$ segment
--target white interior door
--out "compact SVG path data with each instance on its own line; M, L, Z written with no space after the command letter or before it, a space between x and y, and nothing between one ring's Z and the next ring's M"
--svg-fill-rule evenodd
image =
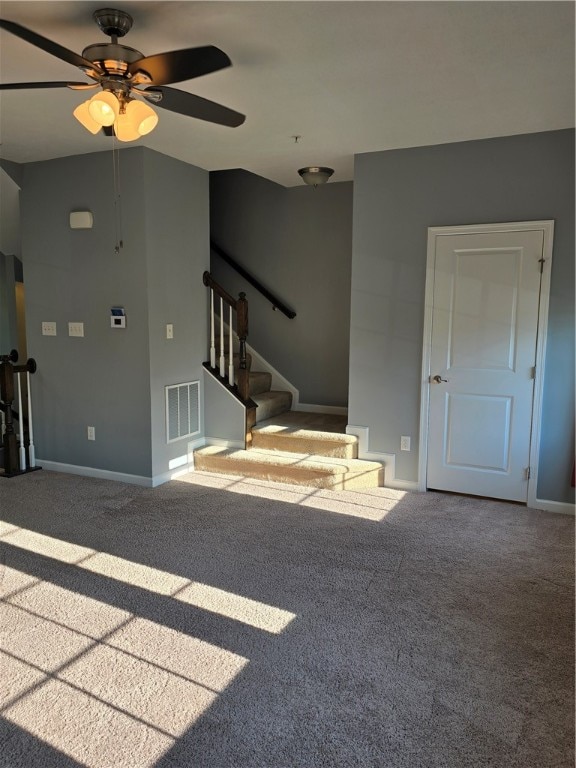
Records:
M527 498L540 288L544 241L543 230L493 231L449 234L435 237L434 276L430 362L426 487L525 502Z

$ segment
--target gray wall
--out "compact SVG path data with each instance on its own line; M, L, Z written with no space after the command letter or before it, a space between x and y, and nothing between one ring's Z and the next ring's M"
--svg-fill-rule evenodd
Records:
M169 460L187 454L187 439L167 445L165 421L165 386L199 380L202 389L202 361L206 359L208 342L207 317L207 290L202 281L203 272L209 268L209 175L206 171L145 149L144 158L145 180L145 223L148 285L147 290L150 370L152 446L152 474L156 476L167 471ZM166 340L166 323L173 323L174 339Z
M17 316L16 312L15 281L19 278L16 273L18 264L16 259L20 254L19 197L19 186L4 169L0 166L0 354L6 354L13 348L18 349ZM24 350L19 350L22 359Z
M19 200L20 189L18 185L4 169L0 166L0 251L10 255L19 256L20 253Z
M348 393L348 359L352 225L352 183L330 183L316 189L306 186L285 188L248 172L238 170L212 173L210 177L211 233L217 244L238 261L262 283L298 314L292 321L279 312L273 312L270 303L216 256L212 255L211 270L216 278L233 296L244 290L249 301L250 323L249 344L300 390L300 401L306 403L346 406Z
M205 434L207 438L238 442L244 446L245 436L245 409L241 402L229 393L227 389L214 378L211 374L204 370L204 400L205 424Z
M15 270L16 258L12 255L6 255L0 251L0 354L8 354L13 348L17 349L20 355L20 363L23 359L23 351L19 349L18 338L17 318L15 288Z
M352 287L349 423L370 426L370 450L396 454L396 475L404 480L417 480L420 380L422 349L427 227L545 219L555 219L555 230L538 488L538 497L567 503L575 498L570 483L574 446L574 130L559 131L359 155L355 163ZM413 450L409 453L399 451L400 435L411 435Z
M200 378L196 341L184 342L186 332L203 322L199 308L183 310L185 289L208 264L208 174L142 148L131 148L120 151L121 204L123 249L115 253L116 238L112 156L105 152L24 165L21 205L22 225L22 250L26 283L26 307L29 354L39 362L33 389L36 455L47 460L147 477L167 469L167 458L183 450L177 443L165 447L163 384ZM92 210L95 222L92 230L70 230L68 218L71 210ZM124 306L127 318L126 330L110 328L110 307ZM68 338L67 322L84 321L85 338ZM58 323L57 337L41 336L41 322L46 320ZM176 338L171 346L162 341L166 321L175 323ZM204 290L196 295L191 286L190 303L206 301ZM96 442L86 440L87 424L96 428ZM179 307L176 317L168 312L173 300Z

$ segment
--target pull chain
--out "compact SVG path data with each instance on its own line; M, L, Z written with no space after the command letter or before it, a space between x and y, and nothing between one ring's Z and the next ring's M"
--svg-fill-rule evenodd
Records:
M122 222L121 194L120 183L120 159L116 136L113 134L113 147L112 151L113 167L114 199L115 237L116 235L115 253L118 254L123 247Z

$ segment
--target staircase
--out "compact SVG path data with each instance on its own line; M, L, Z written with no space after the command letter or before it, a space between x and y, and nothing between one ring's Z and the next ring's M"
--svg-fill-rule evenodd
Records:
M252 430L252 446L246 450L216 446L207 446L194 451L194 463L197 470L248 477L319 488L342 490L377 487L383 485L383 466L377 462L358 460L357 437L345 434L346 417L316 413L291 411L292 397L291 392L271 390L271 373L259 371L249 371L250 398L257 404L256 423Z
M262 479L298 485L341 490L377 487L383 485L384 468L380 463L358 459L357 437L345 434L346 418L292 411L292 394L288 391L271 390L272 376L268 371L251 371L252 359L245 349L248 330L248 304L244 292L236 300L207 272L203 273L203 282L210 290L210 361L204 364L205 369L239 399L245 410L245 450L212 445L194 451L194 465L197 470ZM296 314L284 306L241 267L234 263L236 270L291 319ZM227 255L227 263L234 262Z

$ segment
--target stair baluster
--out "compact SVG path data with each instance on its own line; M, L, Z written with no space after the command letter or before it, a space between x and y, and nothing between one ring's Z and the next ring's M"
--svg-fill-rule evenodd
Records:
M22 406L22 398L21 375L19 371L17 375L18 387L18 412L19 416L18 421L19 461L19 467L21 471L26 471L26 454L24 432L24 418Z
M214 310L214 290L210 288L211 304L210 329L210 364L212 368L216 368L216 361L215 338L215 326L214 319L215 315Z
M35 449L33 437L33 429L32 406L31 397L30 374L31 372L29 368L26 372L27 378L27 393L28 415L28 462L31 469L36 467Z
M223 379L225 376L225 362L224 339L224 316L223 303L223 299L221 296L220 301L220 354L219 363L220 375Z
M229 310L229 356L228 377L228 381L230 386L234 386L234 376L233 353L233 334L232 325L233 323L232 308L230 305Z

